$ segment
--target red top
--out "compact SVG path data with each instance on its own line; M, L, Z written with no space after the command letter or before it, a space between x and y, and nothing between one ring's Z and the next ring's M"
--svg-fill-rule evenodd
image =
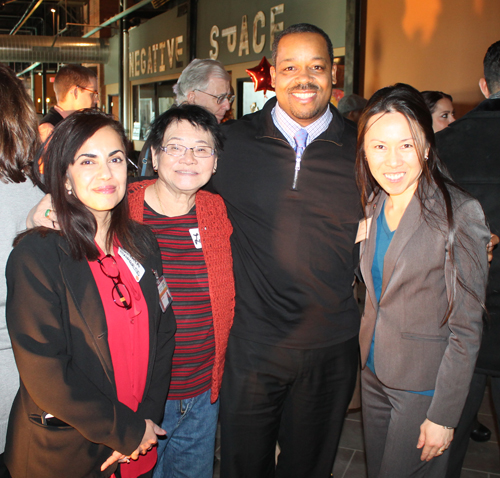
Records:
M113 299L113 280L102 272L100 264L96 261L89 261L89 265L96 283L101 299L106 318L108 333L108 340L115 378L118 400L136 412L143 396L147 375L149 351L149 318L147 304L145 300L139 283L135 280L126 263L118 253L118 247L114 246L113 251L114 258L117 264L121 280L125 285L131 296L131 310L117 306ZM130 464L122 464L120 469L122 478L135 478L152 469L156 462L157 457L156 448L152 450L135 461L131 460ZM104 252L98 247L101 261L105 256Z

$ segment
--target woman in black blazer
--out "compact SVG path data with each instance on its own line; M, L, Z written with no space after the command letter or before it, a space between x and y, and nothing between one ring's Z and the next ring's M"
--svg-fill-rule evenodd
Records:
M156 425L161 419L170 379L171 359L174 347L175 321L166 294L160 300L162 265L158 244L149 229L130 220L126 195L127 163L126 140L122 127L108 116L96 111L86 110L72 114L56 128L43 154L46 189L52 194L61 232L37 227L19 239L9 259L6 272L8 285L7 320L21 383L10 417L6 451L6 463L13 478L108 477L116 472L123 477L148 476L153 465L157 435L165 433ZM117 462L123 463L117 472Z
M360 331L360 342L362 365L362 400L365 442L369 478L417 477L438 478L445 476L449 447L467 395L479 347L487 273L486 245L490 236L480 204L459 188L450 178L436 154L431 115L421 95L409 85L400 84L377 91L370 100L359 122L357 172L365 213L358 238L361 242L360 266L367 289L366 303Z

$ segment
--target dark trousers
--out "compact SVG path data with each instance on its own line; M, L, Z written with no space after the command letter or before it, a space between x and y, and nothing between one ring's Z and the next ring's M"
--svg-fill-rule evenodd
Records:
M0 454L0 478L11 478L11 476L5 464L4 459L4 453Z
M444 478L446 470L449 451L445 451L443 455L435 457L428 462L420 460L422 449L416 448L420 432L420 425L424 422L432 397L389 388L384 386L372 372L366 367L361 374L361 384L363 424L367 464L368 478Z
M355 337L343 343L323 348L302 350L266 345L230 336L227 351L224 375L221 392L221 478L327 478L331 475L346 411L355 385L358 362L358 339ZM280 446L281 451L275 466L275 455L276 441Z
M450 454L446 478L460 478L461 471L467 450L476 415L482 403L487 380L487 375L478 373L474 373L469 392L459 423L455 431L453 440L450 447ZM500 377L491 377L491 391L498 426L500 431Z

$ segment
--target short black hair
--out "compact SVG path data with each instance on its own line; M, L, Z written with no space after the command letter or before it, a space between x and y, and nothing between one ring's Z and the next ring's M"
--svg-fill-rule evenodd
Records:
M332 43L328 35L320 28L314 25L306 23L301 23L292 25L276 35L272 47L272 60L274 65L276 65L276 60L278 45L281 39L285 36L290 34L307 33L313 33L321 35L325 40L330 60L332 65L334 61L333 48Z
M446 98L453 102L452 96L440 91L436 91L428 90L426 91L422 91L421 94L431 113L434 113L436 106L437 102L442 99Z
M492 94L500 91L500 41L497 41L490 46L487 51L483 61L484 71L484 77L490 93Z
M198 127L207 132L212 136L214 143L214 147L216 154L220 154L223 149L224 136L222 132L215 116L203 107L197 105L185 103L177 106L174 106L159 116L152 124L148 138L148 142L152 150L160 154L165 132L170 125L175 122L187 121L196 127Z

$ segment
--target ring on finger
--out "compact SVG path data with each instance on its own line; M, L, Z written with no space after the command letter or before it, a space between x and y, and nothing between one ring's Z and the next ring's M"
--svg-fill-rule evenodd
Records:
M48 218L50 214L51 210L50 208L46 210L44 215L46 219L47 218Z

